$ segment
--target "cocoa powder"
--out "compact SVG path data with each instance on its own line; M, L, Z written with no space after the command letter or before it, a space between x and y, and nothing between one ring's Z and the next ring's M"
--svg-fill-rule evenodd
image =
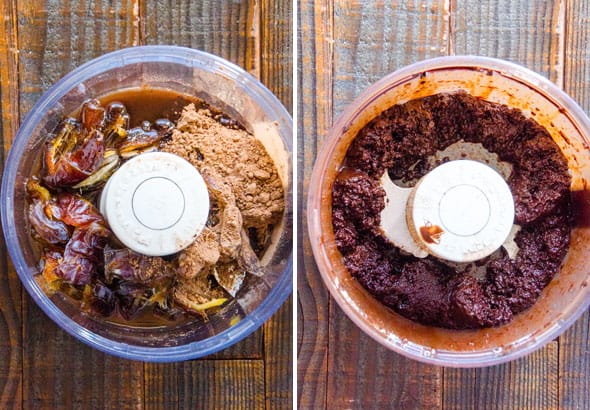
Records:
M252 249L250 242L251 237L257 244L264 243L274 225L279 222L285 206L283 185L272 159L267 153L263 145L252 135L237 126L224 124L208 109L196 109L195 105L191 104L184 108L170 140L165 143L161 150L183 157L198 169L206 183L210 198L210 211L207 227L195 241L179 255L179 276L174 295L176 302L188 307L193 303L203 303L204 299L194 292L207 290L210 276L233 297L241 285L246 273L258 274L258 270L250 268L258 266L259 262L251 263L248 251Z
M284 193L282 183L272 160L260 142L252 135L242 129L226 127L216 120L209 109L197 109L190 103L183 111L170 141L164 146L163 151L174 153L186 159L198 169L205 167L211 168L230 186L243 219L244 228L265 229L279 220L284 208Z

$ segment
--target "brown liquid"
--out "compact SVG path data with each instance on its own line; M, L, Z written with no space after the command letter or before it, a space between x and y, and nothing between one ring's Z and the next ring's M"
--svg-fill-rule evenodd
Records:
M140 126L143 121L148 121L153 122L157 119L162 118L166 118L174 122L178 120L183 108L188 104L193 103L198 107L206 107L205 103L195 97L165 89L151 88L130 88L107 94L98 98L103 106L116 101L123 103L127 109L130 116L130 127Z
M440 244L440 238L444 232L442 228L436 225L427 225L426 226L422 226L419 230L422 237L425 242L431 244Z

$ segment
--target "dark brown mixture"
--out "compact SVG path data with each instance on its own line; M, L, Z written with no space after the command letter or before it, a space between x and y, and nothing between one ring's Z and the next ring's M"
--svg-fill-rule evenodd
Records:
M383 303L409 319L428 325L460 329L496 326L509 322L515 315L533 305L542 290L558 271L568 250L571 228L570 178L566 160L546 130L517 110L482 100L462 92L454 94L440 94L394 106L385 111L362 129L348 150L343 170L336 179L333 189L333 223L336 242L349 272L372 294ZM420 259L402 252L383 237L380 230L380 213L385 204L385 195L378 180L386 169L393 181L414 181L432 169L432 163L427 158L459 141L481 144L485 149L512 165L512 171L507 181L515 201L515 224L522 226L515 239L519 251L512 260L502 248L483 260L468 264L452 264L430 256ZM476 275L476 270L485 274Z

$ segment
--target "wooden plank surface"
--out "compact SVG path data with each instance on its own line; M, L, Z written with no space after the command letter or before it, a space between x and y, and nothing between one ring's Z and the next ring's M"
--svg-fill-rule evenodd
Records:
M561 409L581 409L590 407L590 315L588 311L568 330L559 339L559 405ZM564 71L564 90L578 102L586 113L590 113L590 1L573 1L568 3L565 12L566 29Z
M265 365L263 360L215 360L205 359L178 363L173 366L169 364L151 364L146 371L146 384L145 409L211 409L219 408L236 409L263 409L265 405ZM156 389L150 392L150 388Z
M448 37L449 15L447 2L440 0L431 0L426 2L418 0L396 2L378 1L374 2L352 1L334 3L334 82L333 89L334 119L338 116L347 105L367 87L385 75L411 63L429 58L448 54Z
M20 115L24 116L45 91L59 79L79 65L109 51L139 44L138 14L138 0L118 0L116 1L81 1L72 3L68 1L18 1L19 74L20 88Z
M179 384L179 377L184 377L177 366L166 363L152 363L145 365L144 378L144 384L146 393L145 398L145 409L156 410L176 409L179 408L180 393L178 388Z
M564 89L569 94L579 103L586 113L590 112L590 64L588 63L590 59L590 2L586 1L572 1L567 3L567 7L563 11L566 26L564 38L564 54L568 57L564 59Z
M298 331L297 354L297 372L298 404L301 409L326 408L326 388L328 349L328 294L319 276L307 238L306 199L309 182L309 175L319 146L325 133L332 123L333 12L331 1L325 0L303 0L298 3L299 8L297 42L301 45L298 49L298 133L297 137L298 145L297 160L298 166L297 185L298 199L297 203L299 219L297 223L298 293L297 327Z
M587 408L590 402L590 336L589 332L590 324L590 316L587 311L574 325L559 338L559 407L562 409L580 409Z
M442 395L441 374L440 368L423 364L406 358L390 351L371 339L355 327L332 301L330 309L338 311L330 314L330 326L327 392L327 408L374 409L434 409L440 407Z
M558 409L558 342L552 341L544 348L524 358L506 364L478 369L445 369L444 376L444 399L442 409L462 409L466 408L483 409Z
M142 39L145 44L171 44L195 48L218 55L244 68L248 71L257 73L259 56L253 50L259 42L259 28L252 26L258 24L259 5L257 1L208 0L193 2L186 0L179 1L171 0L146 0L141 7L143 31Z
M27 295L10 265L3 241L0 248L0 408L244 408L290 408L292 404L292 298L260 329L239 343L206 359L177 364L150 364L119 359L87 347L61 330L40 311ZM141 0L90 1L74 2L60 0L26 1L2 0L0 10L5 18L0 23L0 96L1 100L0 113L3 150L0 154L2 166L19 122L47 88L72 69L93 58L112 50L140 44L174 44L202 49L233 61L261 79L281 100L288 110L292 112L292 4L290 0L270 1L223 1L181 2Z
M28 331L24 339L24 365L23 408L32 409L48 409L127 408L141 408L143 404L143 363L124 360L110 356L82 344L61 330L45 317L46 326L40 321L33 324L27 322L29 328L33 326L44 331ZM25 317L45 315L41 311L28 313ZM33 309L31 301L28 309Z
M515 62L544 75L555 83L561 84L563 77L563 36L564 32L563 9L563 2L558 1L534 0L535 1L521 0L516 1L508 0L487 1L469 0L456 0L452 30L454 54L472 54L499 58Z
M420 365L388 352L364 336L317 287L323 286L310 253L305 230L305 196L315 155L331 122L351 100L370 84L394 69L431 56L450 54L472 54L496 57L516 62L544 75L565 89L589 112L590 52L590 1L463 0L432 1L421 2L408 0L397 2L325 1L299 2L299 92L299 136L300 215L304 218L298 277L298 393L300 408L371 408L514 409L581 409L590 407L590 359L589 316L587 312L561 337L531 355L508 364L481 369L444 369ZM330 322L326 338L325 321Z
M291 114L293 111L293 55L294 49L292 25L293 27L292 0L280 0L276 1L264 0L261 2L260 31L260 65L261 69L260 79L281 101Z
M246 361L242 360L199 360L180 363L182 377L179 376L179 409L215 409L219 408L234 409L263 409L265 405L264 390L264 362L257 360Z
M503 365L484 368L478 371L477 396L479 400L474 404L475 408L524 409L552 409L557 407L557 342L552 342L543 349L536 352L525 358Z
M0 120L2 125L0 129L2 136L3 147L2 154L4 160L10 146L19 124L19 119L18 70L18 52L17 29L17 10L16 1L4 1L0 3L0 15L5 16L0 22L0 57L1 61L0 68L0 88L1 102L0 109L1 113ZM4 162L2 162L2 171L4 168Z
M292 389L293 379L293 322L292 324L293 299L291 295L287 301L271 319L264 324L264 345L265 383L265 409L285 409L292 408L293 404L293 393Z
M6 244L2 233L0 240L0 353L0 408L22 408L22 332L21 299L22 289L15 271L8 257ZM0 15L5 16L0 21L0 140L2 144L0 151L0 170L4 169L7 153L18 125L18 88L16 36L16 5L14 1L0 3Z

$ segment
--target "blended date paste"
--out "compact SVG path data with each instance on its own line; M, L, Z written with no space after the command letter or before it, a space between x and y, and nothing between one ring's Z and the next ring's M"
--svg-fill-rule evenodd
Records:
M570 178L566 159L545 129L519 111L459 92L452 94L438 94L391 107L379 115L361 130L349 148L341 171L334 182L332 219L337 246L351 275L377 299L403 316L426 325L462 329L496 326L509 322L514 316L533 305L543 289L558 271L568 250L571 228ZM380 228L380 215L387 199L378 179L387 171L392 180L400 184L411 185L439 164L451 159L439 153L457 144L475 146L509 167L504 174L515 201L515 224L520 227L514 239L518 250L512 260L503 247L484 259L471 263L453 263L430 256L422 259L405 253L387 241Z

